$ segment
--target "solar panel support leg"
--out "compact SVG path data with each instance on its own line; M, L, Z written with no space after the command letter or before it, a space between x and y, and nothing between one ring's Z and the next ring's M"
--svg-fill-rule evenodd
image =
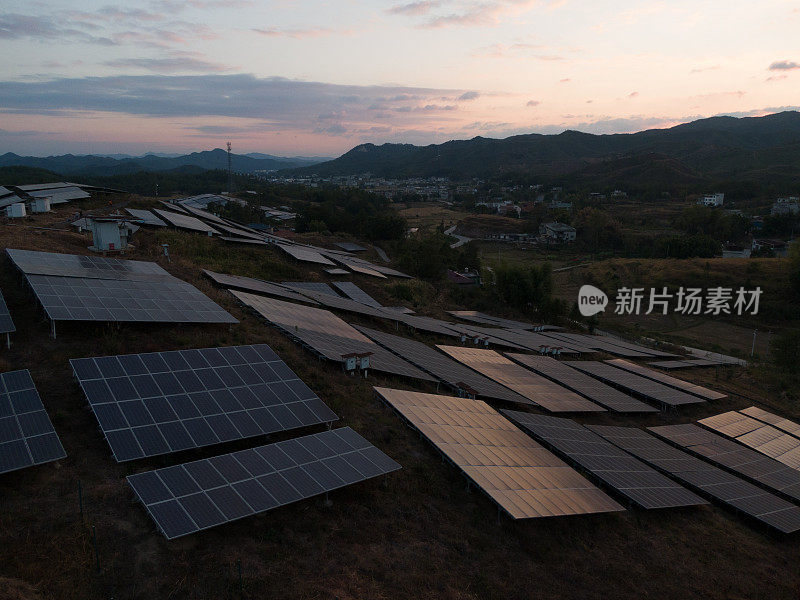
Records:
M8 333L6 334L7 342L7 348L10 349L11 347L11 340L10 333Z
M52 339L56 339L56 324L55 320L52 320L51 323L51 337Z
M333 504L329 497L329 493L327 491L325 494L324 502L324 506L328 508L330 508Z

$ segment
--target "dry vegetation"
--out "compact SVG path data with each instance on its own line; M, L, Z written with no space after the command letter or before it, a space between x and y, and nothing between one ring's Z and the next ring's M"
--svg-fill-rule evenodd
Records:
M200 273L201 267L264 278L312 278L311 271L270 250L230 246L192 234L141 230L130 258L156 260L172 273L192 283L242 321L236 326L62 324L56 340L49 339L49 327L22 279L3 257L0 283L18 328L11 351L0 350L0 370L29 368L69 456L65 460L0 476L0 599L216 599L240 597L236 563L242 561L244 598L428 598L432 599L623 598L796 599L800 590L797 538L776 536L728 511L714 507L513 522L497 515L496 506L475 490L424 441L372 397L372 384L429 390L433 388L371 374L369 380L347 377L331 365L321 362L239 306L231 295L214 287ZM399 473L334 492L330 508L319 500L306 501L167 543L123 480L128 474L253 446L265 440L251 440L120 465L115 463L67 363L70 357L266 342L341 416L341 425L350 425L404 466ZM86 254L87 238L76 233L31 228L37 226L54 227L75 209L59 209L56 214L0 227L4 246ZM641 418L593 417L594 422L647 425L688 421L724 409L746 406L750 400L735 395L730 400L676 414ZM687 375L774 404L764 385L748 374L705 370ZM395 304L383 283L353 278L381 301ZM414 294L444 309L442 292L417 283ZM159 242L171 243L172 264L159 257ZM91 529L96 528L101 568L96 572ZM277 440L317 431L312 428L270 438ZM84 516L79 515L78 483L83 489ZM799 416L798 411L782 405L783 413ZM386 328L386 324L362 321L370 326Z

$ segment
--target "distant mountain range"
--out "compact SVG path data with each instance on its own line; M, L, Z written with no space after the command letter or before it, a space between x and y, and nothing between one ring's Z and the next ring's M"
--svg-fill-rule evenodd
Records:
M777 181L800 188L800 112L789 111L761 117L744 118L718 117L704 119L666 129L655 129L632 134L599 135L570 131L555 135L526 134L502 139L477 138L426 146L403 144L361 144L336 159L311 166L283 171L288 174L349 175L371 173L376 176L396 178L442 176L457 180L474 178L505 177L552 181L586 181L588 185L623 185L647 181L697 185L723 180L754 181Z
M9 166L23 166L39 168L65 175L114 175L127 174L143 171L165 171L187 166L192 166L210 170L215 169L227 169L227 154L225 150L217 149L184 155L174 155L149 153L138 157L123 155L67 155L43 157L20 156L10 152L0 156L0 167ZM307 157L281 157L255 153L244 155L232 154L232 169L237 172L273 171L281 169L309 166L330 159Z

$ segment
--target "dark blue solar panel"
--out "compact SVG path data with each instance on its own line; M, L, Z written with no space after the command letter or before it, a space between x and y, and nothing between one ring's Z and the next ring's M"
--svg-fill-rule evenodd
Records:
M261 512L399 469L399 465L348 427L207 459L133 475L127 478L131 486L165 536L171 539Z
M2 294L0 292L0 334L9 333L16 331L14 324Z
M255 345L77 359L70 362L118 462L247 438L339 419L294 373L267 345Z
M29 372L24 370L0 373L0 474L11 471L64 458L66 454L39 396Z

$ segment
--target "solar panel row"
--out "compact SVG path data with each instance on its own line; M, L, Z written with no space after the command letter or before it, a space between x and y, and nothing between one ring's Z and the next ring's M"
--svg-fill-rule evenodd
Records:
M171 225L177 228L213 235L217 234L216 230L202 221L190 215L167 211L159 209L152 209L156 214Z
M606 385L575 369L551 357L507 353L508 357L530 369L578 393L610 410L620 412L658 412L655 408L644 403L610 386Z
M476 349L439 345L437 347L458 361L512 390L545 409L552 412L599 412L605 409L567 389L513 362L492 350Z
M16 331L15 326L3 296L0 291L0 334L7 333L11 333Z
M377 301L355 284L348 281L342 282L333 282L333 284L339 291L343 293L349 298L362 304L376 308L380 308L383 306Z
M430 373L456 390L462 395L476 395L488 398L523 404L532 404L532 402L494 381L453 360L420 342L358 326L354 326L357 330L366 335L384 347L423 370Z
M716 400L725 398L727 395L696 384L694 384L622 359L613 359L604 361L625 370L642 376L646 378L666 384L668 386L686 391L692 394L708 400Z
M335 266L335 264L316 251L302 246L282 243L278 243L276 246L294 259L304 262L329 266Z
M531 324L493 316L478 311L466 310L461 310L457 311L447 311L452 315L463 320L496 326L510 329L531 330L536 329L538 325Z
M746 415L731 411L697 421L703 426L718 432L743 444L794 469L800 470L800 439L782 430Z
M0 474L64 458L66 454L39 396L28 370L19 370L0 374Z
M166 227L167 225L164 221L160 219L148 210L126 208L125 210L132 216L144 223L142 224L159 227Z
M361 354L370 353L370 369L433 382L434 378L388 351L382 348L329 311L271 299L242 292L230 290L238 299L256 311L267 320L280 328L288 335L299 340L327 359L341 363L344 355L354 353ZM325 294L316 296L321 299Z
M581 476L565 463L531 439L500 414L482 401L384 388L374 388L377 395L390 405L457 466L472 481L514 519L595 513L625 510L621 506Z
M794 501L800 501L800 472L745 446L692 424L652 427L648 428L654 434L737 474L774 490Z
M669 474L688 486L756 519L780 532L789 533L800 530L800 508L787 501L702 460L674 447L646 432L633 427L587 426L593 431L624 450L653 466Z
M285 281L280 285L293 289L326 294L337 298L340 297L332 287L326 283L322 282L289 281Z
M63 277L73 277L141 281L159 280L172 277L169 273L155 263L135 260L128 260L92 255L78 255L22 250L8 248L6 252L10 259L19 270L28 275L51 275Z
M291 370L266 344L74 359L70 363L117 461L121 462L149 456L153 456L332 421L338 418Z
M169 540L229 522L398 470L401 466L348 427L333 430L202 460L128 476L128 482L159 528Z
M738 411L743 414L773 426L780 430L790 434L796 437L800 437L800 424L775 414L769 412L754 406Z
M280 285L248 277L222 274L203 269L203 273L219 285L228 288L238 289L250 292L285 298L295 301L311 304L318 304L315 300Z
M573 420L508 410L501 411L540 441L553 448L642 508L650 509L708 504L706 501L584 427Z
M569 366L589 374L597 379L626 390L648 400L660 403L667 406L677 406L704 402L703 399L657 382L599 361L564 361Z

